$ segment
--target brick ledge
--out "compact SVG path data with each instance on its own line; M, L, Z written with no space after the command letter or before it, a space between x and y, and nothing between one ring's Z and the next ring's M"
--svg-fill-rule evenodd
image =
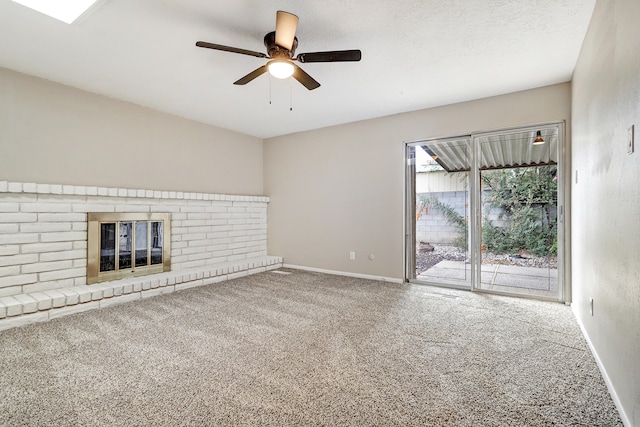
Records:
M92 196L115 197L140 198L168 199L191 200L223 201L242 202L269 202L269 197L263 196L236 195L173 191L163 191L155 190L88 186L74 185L52 184L28 183L4 181L0 180L0 193L24 193L61 195L76 196Z
M0 331L90 310L127 302L199 286L221 282L282 267L283 257L271 256L256 258L186 270L168 272L89 285L83 285L47 291L0 297Z

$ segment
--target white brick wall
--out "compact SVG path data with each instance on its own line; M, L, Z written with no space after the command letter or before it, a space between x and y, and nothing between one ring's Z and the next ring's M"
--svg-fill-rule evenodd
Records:
M86 284L87 212L169 212L172 216L171 269L175 271L267 256L267 197L211 194L97 187L27 183L0 181L0 297L35 292L42 292Z

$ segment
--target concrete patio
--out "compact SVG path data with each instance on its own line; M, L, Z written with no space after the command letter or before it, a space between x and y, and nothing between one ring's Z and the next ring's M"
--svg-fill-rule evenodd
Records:
M541 297L557 298L558 288L558 270L554 269L498 264L482 264L481 271L480 289L487 290L513 293ZM471 273L471 267L468 262L443 260L431 268L419 274L416 279L430 283L470 287Z

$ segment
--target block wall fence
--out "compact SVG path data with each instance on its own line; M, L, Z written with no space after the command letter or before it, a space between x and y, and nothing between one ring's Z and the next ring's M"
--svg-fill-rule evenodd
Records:
M171 271L179 271L255 259L267 256L267 205L270 198L258 196L227 195L81 186L41 184L0 181L0 297L69 288L86 285L87 243L87 212L162 212L171 214Z
M419 217L416 223L416 237L417 241L440 244L453 244L460 235L459 230L449 222L441 211L434 208L426 210L422 209L419 213ZM457 214L463 217L468 217L469 206L468 195L467 191L445 191L443 192L425 192L417 194L419 207L421 200L433 198L453 208ZM482 213L483 221L488 220L495 226L501 227L508 226L506 222L500 218L500 210L492 207L487 203L483 203L482 207ZM491 191L483 191L483 198L488 199ZM557 215L557 208L551 210L552 215Z
M452 244L459 235L459 231L447 221L446 217L438 209L432 208L427 211L423 209L420 214L416 224L416 240L430 243L447 244ZM449 205L460 215L465 217L467 208L467 192L463 191L449 191L445 192L439 192L421 193L417 194L418 200L425 199L434 198L445 204Z

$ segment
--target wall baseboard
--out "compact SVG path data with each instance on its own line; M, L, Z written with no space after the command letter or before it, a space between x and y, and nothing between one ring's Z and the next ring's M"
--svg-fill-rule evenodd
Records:
M402 279L384 277L380 276L369 275L339 271L322 269L310 267L288 264L283 264L283 267L288 268L309 271L328 274L335 275L373 280L386 282L399 283L403 283Z
M610 378L605 367L600 358L578 314L572 304L572 310L583 335L589 347L599 369L615 405L618 411L623 423L627 427L632 427L630 419L627 415Z

